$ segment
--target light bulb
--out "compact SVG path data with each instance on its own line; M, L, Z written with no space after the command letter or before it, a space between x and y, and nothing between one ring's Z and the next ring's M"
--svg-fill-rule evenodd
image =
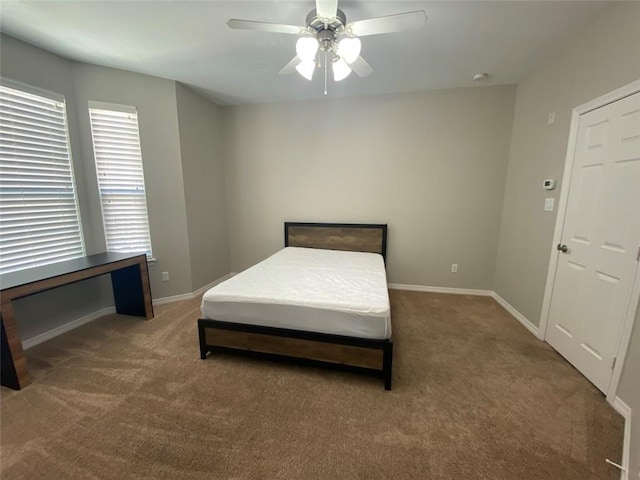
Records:
M350 64L356 61L360 54L361 48L361 42L359 38L353 37L345 37L339 41L338 46L338 50L337 52L340 57L344 59L347 64Z
M316 53L318 49L318 42L316 38L312 37L302 37L297 40L296 47L297 56L304 62L309 61L314 61Z
M299 74L308 80L312 80L313 74L315 70L315 60L309 61L303 61L296 66L296 71L297 70Z
M332 64L333 69L334 81L338 82L345 78L351 73L351 69L344 60L341 58L336 61Z

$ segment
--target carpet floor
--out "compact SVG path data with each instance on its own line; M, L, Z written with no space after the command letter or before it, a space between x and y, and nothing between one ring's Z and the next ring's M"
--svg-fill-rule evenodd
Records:
M200 361L196 323L199 313L199 298L156 307L156 318L150 321L119 315L107 316L26 351L34 384L19 392L2 388L1 410L0 475L3 480L24 479L421 479L598 480L619 478L619 472L604 460L621 461L623 420L607 403L603 395L550 347L533 336L489 297L395 291L390 291L394 334L394 389L386 392L380 379L347 373L219 354Z

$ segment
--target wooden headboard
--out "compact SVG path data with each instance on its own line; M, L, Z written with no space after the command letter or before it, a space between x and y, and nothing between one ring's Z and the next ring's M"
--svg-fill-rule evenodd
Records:
M377 253L381 254L386 262L387 224L352 224L328 223L285 222L285 246L313 248Z

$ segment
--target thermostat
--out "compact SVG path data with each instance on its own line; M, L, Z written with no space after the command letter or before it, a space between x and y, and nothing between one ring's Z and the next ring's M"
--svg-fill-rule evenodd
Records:
M554 190L556 187L556 180L554 179L545 179L543 182L543 188L546 190Z

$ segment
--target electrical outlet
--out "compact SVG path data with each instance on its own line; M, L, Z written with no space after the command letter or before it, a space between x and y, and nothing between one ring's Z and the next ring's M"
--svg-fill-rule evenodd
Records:
M166 282L169 281L169 272L162 272L162 281Z
M548 124L549 126L554 124L555 122L555 112L550 112L548 118Z
M457 273L458 269L458 264L452 264L451 267L451 272L453 273Z

